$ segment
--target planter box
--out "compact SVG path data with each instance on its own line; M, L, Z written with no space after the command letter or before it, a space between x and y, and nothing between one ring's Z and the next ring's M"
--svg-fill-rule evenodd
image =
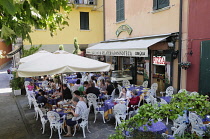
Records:
M17 90L12 90L14 91L14 95L17 96L17 95L21 95L21 89Z

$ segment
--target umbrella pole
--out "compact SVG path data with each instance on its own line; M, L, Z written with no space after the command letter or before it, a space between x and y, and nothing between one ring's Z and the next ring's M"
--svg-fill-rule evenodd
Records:
M61 72L61 88L62 96L62 100L64 100L63 95L63 74Z

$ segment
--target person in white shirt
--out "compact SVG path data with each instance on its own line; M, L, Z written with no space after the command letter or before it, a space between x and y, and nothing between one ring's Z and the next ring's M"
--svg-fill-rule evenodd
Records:
M69 137L72 136L71 131L71 127L75 127L73 126L76 125L77 121L76 123L77 120L79 124L80 123L82 122L82 118L81 118L83 113L87 108L87 106L85 102L83 101L78 101L80 100L76 97L75 96L72 100L73 104L75 107L75 112L72 108L71 110L71 114L72 113L74 117L72 119L68 119L66 120L67 128L67 134L63 136L65 137Z

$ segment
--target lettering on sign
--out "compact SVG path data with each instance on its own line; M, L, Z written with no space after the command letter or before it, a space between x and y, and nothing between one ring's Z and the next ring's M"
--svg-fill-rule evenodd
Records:
M166 56L153 56L153 64L158 65L165 65L166 64L165 57Z
M90 51L92 50L87 50L86 52L87 54L98 55L114 56L123 56L138 57L148 57L148 50L98 50Z

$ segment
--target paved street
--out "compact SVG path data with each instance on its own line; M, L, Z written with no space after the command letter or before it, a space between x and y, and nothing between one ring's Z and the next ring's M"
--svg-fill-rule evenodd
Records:
M9 88L9 77L6 71L9 67L10 66L8 66L3 69L0 70L0 118L0 138L5 139L25 139L29 138L29 134L27 130L18 108L15 97L13 96L11 92L11 88Z

